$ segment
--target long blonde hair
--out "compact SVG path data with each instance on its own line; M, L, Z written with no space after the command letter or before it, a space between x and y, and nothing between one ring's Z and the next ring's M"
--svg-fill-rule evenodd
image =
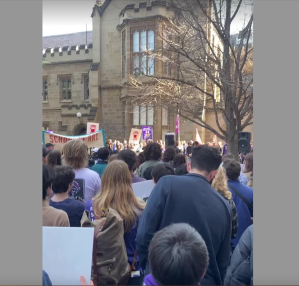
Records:
M216 175L212 183L212 187L217 191L225 198L229 201L232 197L232 195L228 187L226 174L222 166L220 166Z
M145 208L145 203L137 198L134 193L132 187L132 179L127 165L125 162L118 160L114 160L108 164L104 172L102 179L101 191L97 194L93 200L93 207L96 218L101 216L101 210L111 208L118 212L124 221L125 232L129 232L133 228L136 226L137 218L139 218L143 209Z
M72 140L66 143L64 146L62 151L64 156L64 161L66 164L74 169L78 169L85 168L88 164L88 149L86 145L82 140L78 139L74 140Z

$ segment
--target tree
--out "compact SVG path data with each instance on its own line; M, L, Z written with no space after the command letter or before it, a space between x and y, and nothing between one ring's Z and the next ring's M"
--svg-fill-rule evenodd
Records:
M155 31L157 40L155 51L146 51L146 56L155 58L156 65L160 62L164 70L151 75L131 76L130 84L133 90L130 102L134 105L139 104L149 104L163 107L198 125L211 131L228 144L228 151L238 157L238 132L242 131L248 126L253 124L253 47L252 40L253 14L236 37L231 35L232 25L233 20L241 13L242 0L235 1L231 0L168 0L170 14L166 19L162 19L159 31ZM208 114L213 114L217 128L210 125L205 119Z

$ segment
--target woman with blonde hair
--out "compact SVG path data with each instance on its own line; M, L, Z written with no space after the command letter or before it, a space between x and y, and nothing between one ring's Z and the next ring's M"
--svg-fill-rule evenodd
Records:
M234 239L237 237L238 227L238 218L237 209L235 204L232 198L232 193L230 192L228 187L226 174L224 168L220 166L216 175L214 179L213 178L212 186L222 197L228 201L231 208L232 220L232 231L231 238Z
M99 219L102 215L104 210L110 208L116 211L120 215L124 222L124 239L126 246L128 261L131 266L133 263L137 270L142 271L137 265L137 268L134 259L134 254L136 250L136 237L139 220L145 207L145 203L136 197L132 188L132 178L128 167L126 163L120 160L114 160L107 166L103 175L101 192L96 195L91 201L87 202L85 209L90 213L91 220ZM133 284L137 286L142 284Z
M89 158L88 153L88 149L84 142L79 139L69 141L65 144L62 151L64 156L64 161L65 165L70 166L74 170L75 174L75 180L74 187L70 195L76 196L76 194L83 194L83 198L84 204L90 200L100 191L101 185L101 181L100 177L96 172L91 170L87 167Z

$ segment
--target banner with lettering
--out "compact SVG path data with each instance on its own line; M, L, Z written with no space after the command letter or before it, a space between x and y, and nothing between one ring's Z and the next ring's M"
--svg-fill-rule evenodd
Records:
M82 140L87 146L89 148L100 148L105 147L105 132L104 130L100 130L96 132L91 134L76 136L71 136L61 135L53 133L51 133L47 131L42 131L43 133L43 142L44 146L48 143L52 143L54 146L55 144L54 149L57 150L62 150L63 146L69 141L71 140L78 139Z

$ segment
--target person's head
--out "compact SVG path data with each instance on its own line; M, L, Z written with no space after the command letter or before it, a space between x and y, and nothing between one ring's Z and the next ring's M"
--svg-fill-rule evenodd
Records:
M47 200L45 199L50 195L52 188L52 184L55 178L55 174L53 169L49 166L45 165L43 165L43 196L43 200Z
M62 156L60 151L58 150L54 150L50 151L47 157L47 165L52 166L50 167L55 168L56 166L60 166L62 165L61 156Z
M195 147L199 146L199 142L197 141L196 140L193 144L194 148Z
M115 154L117 155L119 152L119 150L113 150L115 151L111 152L112 155L116 155Z
M68 193L72 190L75 177L75 173L71 167L67 166L59 166L55 168L55 179L52 185L52 189L54 193L55 194Z
M139 166L145 162L144 153L145 152L140 152L137 157L136 166L137 170L139 167Z
M209 256L206 244L200 234L191 226L185 223L177 223L166 227L156 233L151 242L149 248L149 263L152 276L159 285L198 285L200 281L204 276L209 263Z
M225 198L229 200L232 198L232 195L230 191L229 190L227 182L227 177L224 168L221 166L220 166L216 175L212 183L212 187L217 191Z
M245 169L246 174L248 172L252 172L253 174L253 152L251 152L247 154L244 161Z
M151 143L150 143L145 147L144 152L145 161L149 161L152 160L156 161L160 160L162 156L162 152L161 147L159 144L153 142Z
M83 141L79 139L75 139L77 140L73 140L69 141L65 144L63 148L64 160L66 164L74 169L78 169L85 168L88 164L89 157L88 155L88 151L87 147Z
M205 176L209 182L211 182L215 176L219 167L221 163L221 157L220 153L217 149L202 145L201 146L195 147L192 150L192 156L191 163L188 162L190 171L193 173L199 173Z
M166 164L159 164L155 166L154 166L151 173L152 177L153 180L156 185L160 179L165 176L172 175L174 175L174 170L170 165Z
M111 162L118 159L118 154L112 154L109 158L109 159L108 163L112 163Z
M132 227L136 226L136 219L141 215L141 211L145 206L143 202L136 198L133 191L132 186L132 180L130 172L128 167L126 163L120 160L114 160L113 162L109 163L105 170L102 179L101 192L96 195L93 202L93 206L96 217L101 217L101 209L111 208L118 212L124 221L125 231L126 232L130 231Z
M188 144L188 146L192 146L193 145L193 141L190 141Z
M186 158L184 154L178 154L174 157L173 162L173 167L176 168L181 165L186 163Z
M133 171L135 167L137 158L136 153L129 149L126 149L122 151L118 154L118 160L121 160L125 162L128 166L130 172L134 172Z
M174 158L176 154L176 150L175 147L171 146L169 147L167 147L164 153L163 158L163 162L167 162L166 163L173 161Z
M110 154L108 148L104 147L105 148L100 148L98 151L98 157L100 160L107 161Z
M175 170L175 175L184 175L188 174L187 164L182 164L178 166Z
M43 155L42 160L43 165L45 165L47 162L47 157L48 153L45 147L43 147L42 150L42 157Z
M154 167L155 166L151 166L147 168L143 173L143 178L147 180L151 180L153 179L152 176L152 171Z
M54 146L56 146L51 143L47 143L45 146L47 150L47 151L54 150Z
M228 153L224 155L223 154L222 161L223 162L229 160L234 160L235 159L233 154L232 153Z
M241 172L241 166L239 162L235 160L225 160L223 164L223 168L225 169L226 175L229 181L230 180L238 180L239 177Z

